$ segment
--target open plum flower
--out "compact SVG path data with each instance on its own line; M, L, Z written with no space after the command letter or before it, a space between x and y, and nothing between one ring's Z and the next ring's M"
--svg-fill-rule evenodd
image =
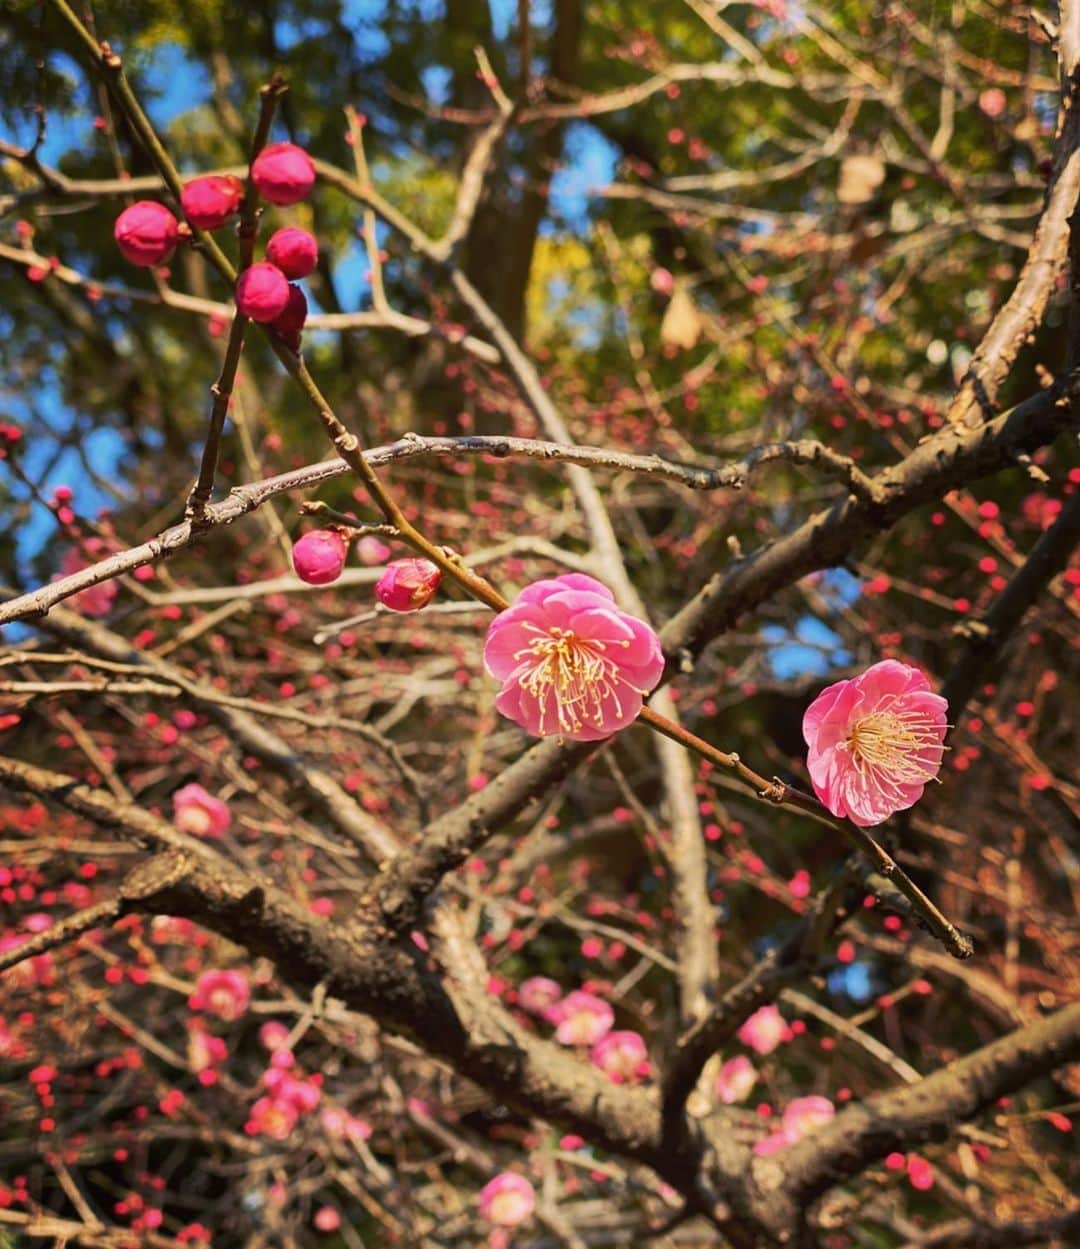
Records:
M611 592L594 578L574 573L534 583L522 591L512 605L497 616L489 627L484 649L486 671L504 684L496 700L496 709L535 736L562 735L575 741L599 741L630 725L640 713L644 697L657 685L665 665L658 637L649 625L617 608Z
M829 686L812 702L803 719L803 733L808 746L807 766L816 795L831 813L863 827L879 824L897 812L911 807L922 795L926 785L937 776L943 759L947 701L933 692L923 672L894 660L883 660L858 676Z

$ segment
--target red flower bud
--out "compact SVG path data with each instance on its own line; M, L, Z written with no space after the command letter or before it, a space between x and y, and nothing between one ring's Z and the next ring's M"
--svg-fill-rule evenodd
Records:
M290 205L306 199L315 181L315 169L310 157L304 150L291 143L279 143L265 147L256 158L251 171L256 187L262 197L271 203L279 205Z
M301 334L308 312L307 300L301 288L295 285L290 285L288 302L283 312L272 322L272 326L294 351L299 349Z
M211 175L194 179L182 188L181 201L184 212L191 224L201 229L212 230L220 228L238 211L243 197L243 184L239 178L231 175Z
M144 267L152 267L167 261L174 251L178 237L178 223L170 211L157 201L139 201L123 211L116 220L114 227L114 237L121 252L129 262Z
M315 239L308 231L295 227L286 227L275 232L268 241L266 252L267 259L281 269L289 279L300 279L306 277L315 269L318 258L318 247Z
M284 275L276 266L266 263L259 263L248 267L240 276L236 286L236 304L239 311L254 321L262 323L272 322L286 310L290 296L290 286Z
M441 581L441 570L432 562L423 558L405 558L389 564L375 586L375 595L383 605L392 610L402 612L419 610L428 604L435 594Z
M307 532L294 544L292 552L293 565L297 576L308 584L321 585L333 582L340 576L345 564L347 553L346 543L339 532L325 529Z

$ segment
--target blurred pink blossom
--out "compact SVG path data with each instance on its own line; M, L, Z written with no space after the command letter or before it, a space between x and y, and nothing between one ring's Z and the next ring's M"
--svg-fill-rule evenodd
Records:
M614 1013L609 1003L589 992L577 990L566 995L551 1011L549 1018L557 1024L555 1038L560 1044L590 1046L594 1045L611 1030L614 1020Z
M760 1055L766 1055L772 1052L789 1034L787 1023L774 1005L767 1005L762 1007L747 1019L737 1033L738 1040Z
M195 991L187 1001L192 1010L203 1010L228 1022L235 1021L245 1013L251 998L246 974L237 970L213 970L205 973L198 978Z
M177 790L172 796L174 813L173 822L178 829L193 835L215 838L223 836L231 826L231 815L228 807L224 802L210 794L200 784L192 783Z
M118 590L117 581L109 580L90 587L73 596L68 604L85 616L95 618L107 616L111 612ZM105 558L109 552L107 546L101 539L91 538L84 543L85 553L76 547L69 548L60 562L59 575L65 577L83 570L92 562Z
M613 1083L632 1083L647 1077L651 1070L645 1041L637 1032L630 1030L610 1031L594 1044L590 1052L590 1061L609 1076Z
M479 1195L479 1207L481 1216L493 1224L503 1227L514 1227L526 1221L532 1214L535 1207L535 1191L531 1183L524 1177L514 1172L502 1172L485 1185Z
M522 981L518 991L518 1002L522 1009L532 1014L545 1015L562 999L562 987L555 981L547 977L535 976Z
M716 1078L715 1091L718 1100L725 1104L732 1104L743 1100L749 1093L757 1081L758 1073L749 1059L744 1055L738 1055L723 1064Z

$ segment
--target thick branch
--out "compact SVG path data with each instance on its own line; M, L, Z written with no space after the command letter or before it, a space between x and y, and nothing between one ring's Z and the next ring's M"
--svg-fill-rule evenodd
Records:
M945 1139L958 1121L970 1119L999 1098L1080 1056L1080 1004L1075 1004L1002 1038L945 1067L915 1084L873 1097L840 1113L832 1122L783 1155L784 1189L802 1207L829 1187L861 1172L871 1163L893 1151L907 1149L927 1141Z

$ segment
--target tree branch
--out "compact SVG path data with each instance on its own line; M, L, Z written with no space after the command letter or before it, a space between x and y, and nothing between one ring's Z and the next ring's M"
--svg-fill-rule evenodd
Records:
M1080 1004L1071 1005L1048 1017L1012 1033L952 1063L915 1084L875 1096L845 1110L809 1138L784 1153L782 1187L801 1208L828 1188L865 1169L869 1164L895 1150L904 1150L928 1141L945 1139L958 1121L970 1119L999 1098L1080 1056Z

